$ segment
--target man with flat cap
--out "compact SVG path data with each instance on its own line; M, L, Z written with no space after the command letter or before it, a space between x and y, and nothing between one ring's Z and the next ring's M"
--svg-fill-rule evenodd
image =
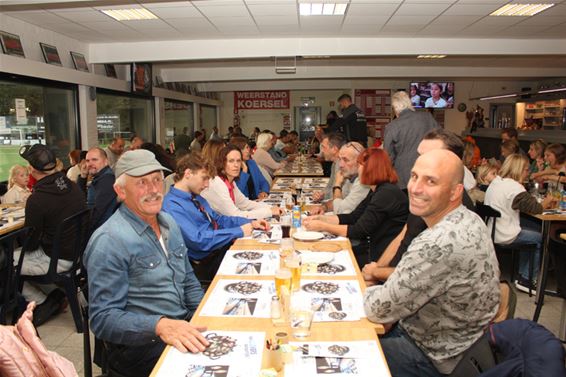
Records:
M154 154L144 149L125 152L115 165L116 182L114 188L121 204L117 210L92 236L87 246L84 259L89 278L89 306L92 332L107 344L108 362L112 369L124 376L148 376L167 345L171 345L183 352L201 352L209 344L200 332L205 329L191 326L188 322L203 297L203 291L193 272L180 229L170 215L161 211L163 199L163 171L168 171L155 158Z
M416 161L411 171L408 187L410 211L413 215L422 217L428 227L413 239L395 270L383 285L367 288L364 297L365 310L369 321L395 326L380 339L392 376L443 376L451 373L465 352L483 333L497 312L499 305L499 269L490 235L483 221L473 212L462 206L464 168L459 156L447 150L437 149L423 154Z
M46 145L37 144L21 147L20 156L27 160L30 166L31 174L37 181L30 196L26 202L25 215L25 225L33 229L28 242L28 250L25 254L22 262L21 273L25 275L43 275L47 273L53 248L54 237L58 226L62 221L86 208L83 194L77 185L68 179L65 174L56 170L56 156ZM38 285L25 282L22 293L27 301L35 301L38 306L34 313L34 323L37 327L57 312L65 297L64 293L53 285ZM65 271L71 268L73 256L72 237L66 237L66 231L72 233L73 229L63 230L59 254L58 271ZM21 250L17 250L14 255L14 262L18 262Z

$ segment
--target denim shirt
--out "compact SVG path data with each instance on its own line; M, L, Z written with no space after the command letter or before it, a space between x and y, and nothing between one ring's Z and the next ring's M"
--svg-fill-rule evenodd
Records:
M91 328L96 336L103 340L117 344L134 345L143 345L159 339L155 333L156 323L163 317L174 319L189 319L196 309L203 296L203 291L192 270L180 230L169 214L159 212L158 219L164 243L169 254L165 254L153 229L123 204L92 236L85 251L84 260L88 273Z

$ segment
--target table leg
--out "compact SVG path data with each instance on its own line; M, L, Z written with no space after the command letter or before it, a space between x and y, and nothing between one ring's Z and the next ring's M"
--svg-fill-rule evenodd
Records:
M537 284L536 301L536 307L533 319L534 322L537 322L543 305L548 271L548 267L550 258L549 245L549 235L550 221L546 221L542 220L542 239L543 243L542 248L542 261L541 268L539 274Z

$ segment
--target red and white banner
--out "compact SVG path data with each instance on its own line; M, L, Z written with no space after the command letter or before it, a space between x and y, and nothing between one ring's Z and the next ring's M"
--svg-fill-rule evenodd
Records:
M234 93L234 112L241 110L257 110L280 109L289 109L290 103L289 99L290 97L289 91L238 91Z

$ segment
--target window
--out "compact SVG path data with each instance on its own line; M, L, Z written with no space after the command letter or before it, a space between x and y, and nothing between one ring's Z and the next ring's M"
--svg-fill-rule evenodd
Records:
M207 137L208 138L212 131L213 127L217 127L217 114L215 106L204 105L200 105L200 113L201 129L205 129Z
M165 112L165 146L168 146L171 141L173 141L174 136L182 134L188 135L192 137L194 130L194 111L192 103L183 102L168 100L164 100Z
M140 136L144 141L151 142L155 140L154 114L153 99L121 94L117 94L99 90L97 93L97 120L98 142L100 147L104 147L111 143L113 137L121 137L125 140L127 145L133 136Z
M64 162L65 166L69 166L68 153L78 145L78 130L76 86L74 85L10 75L0 75L0 181L8 180L9 168L15 164L21 164L27 166L27 162L19 156L18 152L21 146L39 143L45 144L51 147L59 158Z

